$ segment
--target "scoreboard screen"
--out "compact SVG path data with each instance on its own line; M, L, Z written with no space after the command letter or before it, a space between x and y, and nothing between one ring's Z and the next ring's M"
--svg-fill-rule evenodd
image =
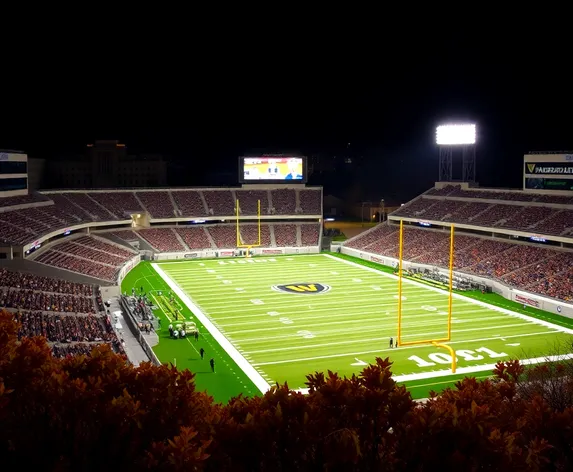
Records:
M573 190L573 154L563 153L548 153L542 153L528 154L524 156L524 166L523 170L524 186L524 190L536 190L556 192L566 192L569 196Z
M573 191L573 179L553 178L535 178L527 177L525 181L525 189L546 190L556 190Z
M262 156L258 157L241 157L239 162L240 166L240 179L241 183L285 183L302 184L306 183L306 160L304 157L292 156Z

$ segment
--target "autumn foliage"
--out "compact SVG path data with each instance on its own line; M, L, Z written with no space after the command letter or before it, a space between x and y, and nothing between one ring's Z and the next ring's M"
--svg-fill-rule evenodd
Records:
M91 355L54 359L43 338L17 339L17 327L9 313L0 313L0 466L5 470L28 468L63 471L144 470L265 471L486 470L571 470L573 466L573 423L572 384L565 367L543 366L526 372L518 362L499 363L493 380L465 379L452 388L422 404L413 402L408 392L392 380L389 359L379 359L357 376L347 379L330 372L308 375L309 395L291 392L286 385L276 387L263 396L254 398L236 397L226 405L215 404L208 395L195 390L193 373L145 364L135 369L105 346L95 349ZM558 392L549 391L557 385L565 393L557 400Z

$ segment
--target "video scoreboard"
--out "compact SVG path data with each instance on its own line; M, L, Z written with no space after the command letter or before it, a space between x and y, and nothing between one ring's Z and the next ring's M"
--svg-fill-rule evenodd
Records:
M573 154L560 153L541 153L539 154L528 154L524 156L524 190L545 190L552 191L573 192Z
M301 156L281 155L264 155L255 157L241 157L239 160L239 179L241 183L246 184L280 183L289 184L304 184L307 180L307 173L306 158Z

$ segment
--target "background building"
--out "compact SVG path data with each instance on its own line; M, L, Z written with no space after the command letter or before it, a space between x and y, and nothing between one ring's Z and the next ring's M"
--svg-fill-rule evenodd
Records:
M20 151L8 150L0 150L0 197L8 197L28 195L28 159L26 154Z
M49 166L49 175L50 187L67 188L104 188L127 187L154 187L166 185L166 164L161 155L129 155L125 144L120 143L116 140L101 140L88 145L85 155L74 156L51 162Z
M45 187L45 181L44 181L46 165L46 159L28 158L28 186L29 190L37 190Z

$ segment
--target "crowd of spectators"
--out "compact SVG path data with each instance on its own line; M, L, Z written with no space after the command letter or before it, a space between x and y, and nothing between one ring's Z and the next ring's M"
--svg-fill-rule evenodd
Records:
M104 343L98 342L93 343L76 343L56 344L52 345L52 352L54 357L61 358L78 355L89 355L94 347ZM125 354L122 342L119 340L115 340L105 343L110 345L113 351L119 354Z
M220 224L215 225L163 228L154 228L131 231L113 231L113 235L127 242L141 237L155 249L161 252L180 252L190 250L229 249L237 247L236 224ZM315 246L319 245L320 223L306 223L290 224L276 223L272 224L261 223L261 247L288 247ZM245 222L240 224L240 244L245 245L258 245L258 224ZM272 232L275 240L273 245ZM297 233L300 227L300 237Z
M453 194L449 194L446 199L427 198L427 193L396 210L391 216L409 218L416 218L427 221L439 221L469 224L486 227L498 227L522 231L531 230L541 234L552 235L559 235L566 234L573 230L573 209L547 206L554 202L542 202L545 206L535 206L523 204L512 204L508 201L515 201L508 198L506 203L483 202L451 199ZM436 191L432 196L445 196ZM465 191L471 193L475 192Z
M0 268L0 307L13 312L15 319L20 323L19 337L45 336L56 356L61 357L75 353L89 353L96 344L109 343L116 352L124 352L120 341L114 331L108 318L104 312L104 307L99 287Z
M291 189L252 190L236 189L221 190L213 189L182 190L100 191L74 191L40 194L0 199L0 241L21 244L29 243L41 236L56 230L79 224L107 221L123 221L129 219L131 214L148 211L152 219L160 219L215 216L228 217L235 214L236 200L239 199L242 216L257 215L258 200L261 204L261 215L319 215L321 211L321 190L309 188Z
M0 307L16 308L21 309L76 313L95 313L103 311L104 307L100 291L97 286L77 283L4 269L0 269Z
M460 185L447 185L439 189L433 188L426 192L424 195L446 197L454 197L484 199L510 201L533 202L556 204L564 204L573 205L573 197L569 196L537 194L529 192L525 192L517 190L511 191L479 189L481 188L462 189Z
M526 244L457 233L455 237L454 264L455 270L496 279L515 287L563 300L571 300L573 296L572 288L573 278L573 252L541 245ZM403 254L404 260L441 267L449 267L450 236L448 231L437 231L415 227L406 226L404 230L404 243ZM382 224L347 241L344 245L348 247L393 258L398 257L399 239L398 227L390 224Z
M100 292L98 287L86 284L70 282L69 281L8 270L4 268L0 268L0 287L7 287L15 289L25 289L45 292L66 294L75 296L94 297L101 300Z
M138 253L129 247L128 242L139 239L148 243L151 247L160 252L182 252L193 250L233 249L237 247L236 224L218 224L220 225L187 226L116 231L71 239L65 239L43 250L32 257L37 262L111 282L115 281L121 268ZM285 224L281 223L261 223L261 247L287 247L318 246L320 237L320 223ZM245 222L240 224L241 245L258 245L258 224ZM107 243L104 239L107 233L126 242L125 248L111 242Z
M20 289L10 289L6 290L0 289L0 306L4 307L31 310L38 310L69 313L89 313L97 310L93 297L87 297L64 294L60 294Z
M107 317L100 315L73 315L50 313L46 313L43 311L19 311L14 314L16 320L21 324L19 332L20 337L44 336L49 342L60 343L83 342L107 342L118 339Z
M49 248L34 259L34 261L47 265L96 278L106 281L114 282L117 278L119 271L119 267L115 267L107 264L103 264L97 261L73 256Z
M83 236L70 240L63 240L53 245L33 259L37 262L108 281L115 281L120 268L136 255L135 251L127 248L123 248L118 245L106 242L93 236Z
M138 230L138 234L154 248L161 252L181 252L185 250L185 248L173 228L150 228L146 229Z

